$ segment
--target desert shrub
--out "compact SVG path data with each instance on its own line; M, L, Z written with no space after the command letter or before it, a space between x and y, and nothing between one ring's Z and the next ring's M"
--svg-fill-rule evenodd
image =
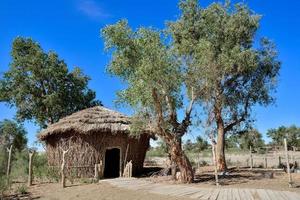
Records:
M6 176L1 175L0 178L0 197L3 196L4 193L8 190L10 186L7 180Z
M23 151L15 153L14 158L12 161L11 166L11 178L12 180L21 181L25 181L27 180L28 172L28 152L27 150L23 150Z
M89 178L81 178L80 181L80 183L85 184L89 184L93 183L93 179Z
M47 158L45 153L43 152L41 153L36 153L33 158L33 173L35 178L42 180L45 178L47 178L48 168Z
M203 161L200 161L199 166L200 164L200 167L204 166L208 166L209 165L205 160L201 160Z
M152 148L147 152L146 157L166 157L167 155L167 153L161 148Z
M28 187L26 185L22 184L23 185L19 185L16 189L15 193L22 194L27 194L28 192Z

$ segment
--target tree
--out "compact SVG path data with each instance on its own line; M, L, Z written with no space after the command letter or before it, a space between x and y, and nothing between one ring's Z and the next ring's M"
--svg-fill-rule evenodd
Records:
M255 129L252 129L251 127L251 129L239 132L240 133L234 133L229 136L226 140L226 147L229 148L239 148L243 150L249 150L251 145L252 149L256 149L264 147L264 142L262 138L262 134Z
M202 150L208 149L209 144L207 144L209 143L200 136L197 136L196 138L195 149L197 152L204 151Z
M18 125L16 122L6 119L2 120L4 121L0 121L0 143L1 147L4 147L5 149L13 145L14 150L21 151L26 147L27 143L27 136L26 138L27 133L22 125Z
M5 102L11 106L15 106L17 110L17 119L21 121L28 120L33 120L43 128L52 123L57 122L60 118L82 109L101 104L99 101L95 100L95 92L87 88L89 77L83 74L79 68L75 68L72 72L69 72L66 63L58 57L56 53L52 51L45 53L39 44L28 38L23 38L19 37L14 40L11 53L12 59L9 70L5 72L0 82L0 101Z
M240 148L244 150L249 150L251 145L252 149L258 149L264 147L265 144L263 139L262 138L262 134L255 129L251 129L247 131L245 131L239 135L239 138Z
M185 79L185 70L172 51L168 41L160 32L149 28L141 28L134 32L128 25L127 21L123 20L113 25L106 26L102 31L105 42L105 47L107 51L112 50L112 59L108 66L108 71L112 74L119 77L127 84L127 88L118 93L118 97L119 101L127 104L133 108L136 116L131 127L132 132L138 133L140 129L147 129L158 135L168 146L171 158L177 165L180 169L182 182L192 182L194 174L191 165L182 148L182 136L187 133L188 128L191 123L191 114L194 102L199 95ZM187 108L182 120L179 119L177 113L184 106L183 95L185 99L190 101ZM183 92L183 87L186 88L186 93Z
M13 153L20 152L24 149L26 148L27 142L27 136L26 138L27 133L22 125L18 125L16 122L6 119L2 121L0 121L0 175L1 177L5 173L7 165L7 159L8 155L7 154L6 149L13 145Z
M292 146L300 148L300 128L295 126L296 125L293 125L288 127L282 126L281 126L276 129L271 129L267 131L267 135L272 139L271 144L274 145L279 146L283 146L284 144L283 140L284 140L285 137L287 140L287 144L289 149L292 149Z
M220 170L226 170L225 152L224 151L226 134L245 127L250 121L251 108L255 105L259 105L266 106L273 102L272 94L275 89L276 83L276 79L279 73L280 63L277 59L277 53L274 44L265 38L261 38L260 45L254 45L255 41L255 35L258 29L260 17L252 12L248 7L243 4L237 4L233 7L228 2L224 5L219 3L214 3L206 8L202 8L196 0L183 0L180 2L181 16L177 21L169 23L169 30L174 40L174 46L177 53L184 61L188 67L189 81L197 88L203 92L201 96L201 102L207 112L208 118L217 133L217 157L218 165Z

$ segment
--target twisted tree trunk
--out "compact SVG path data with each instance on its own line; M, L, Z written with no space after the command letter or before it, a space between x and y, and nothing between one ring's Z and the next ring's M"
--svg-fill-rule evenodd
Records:
M180 181L183 183L192 183L194 178L194 173L191 164L188 159L181 147L181 142L175 141L174 141L170 143L170 152L172 159L177 165L180 171Z

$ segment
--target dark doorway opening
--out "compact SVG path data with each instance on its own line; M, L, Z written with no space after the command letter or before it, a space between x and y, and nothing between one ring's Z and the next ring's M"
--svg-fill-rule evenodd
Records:
M114 149L107 149L105 153L105 160L104 177L107 178L114 178L119 177L120 165L120 149L116 148L112 148Z

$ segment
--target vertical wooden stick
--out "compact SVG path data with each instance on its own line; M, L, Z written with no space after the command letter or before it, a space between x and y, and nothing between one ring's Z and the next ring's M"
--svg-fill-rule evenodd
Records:
M67 150L61 150L63 151L62 158L61 173L61 183L63 188L65 188L66 184L65 175L65 158L66 154L69 150L69 149Z
M94 171L94 177L95 181L98 181L99 179L99 172L98 168L99 164L95 164Z
M214 171L215 178L216 184L216 186L219 186L218 173L217 165L216 154L215 149L215 145L216 144L212 143L212 153L213 157Z
M286 157L287 171L288 175L289 183L288 183L290 188L293 187L292 183L292 179L290 171L289 158L287 144L286 138L284 138L284 142L285 152Z
M7 183L9 184L10 175L11 167L11 157L13 144L12 146L11 144L10 148L7 148L7 151L9 155L8 156L7 170L6 174L7 178Z
M28 170L29 168L28 179L28 186L31 186L32 184L32 178L33 180L32 176L33 172L32 174L32 160L35 152L33 151L31 152L29 152L29 163Z
M250 145L250 168L252 171L253 167L253 159L252 152L252 148Z
M279 164L278 166L281 166L282 162L281 160L281 156L278 156L278 160Z
M267 163L267 157L265 155L264 161L264 165L266 169L268 168Z

